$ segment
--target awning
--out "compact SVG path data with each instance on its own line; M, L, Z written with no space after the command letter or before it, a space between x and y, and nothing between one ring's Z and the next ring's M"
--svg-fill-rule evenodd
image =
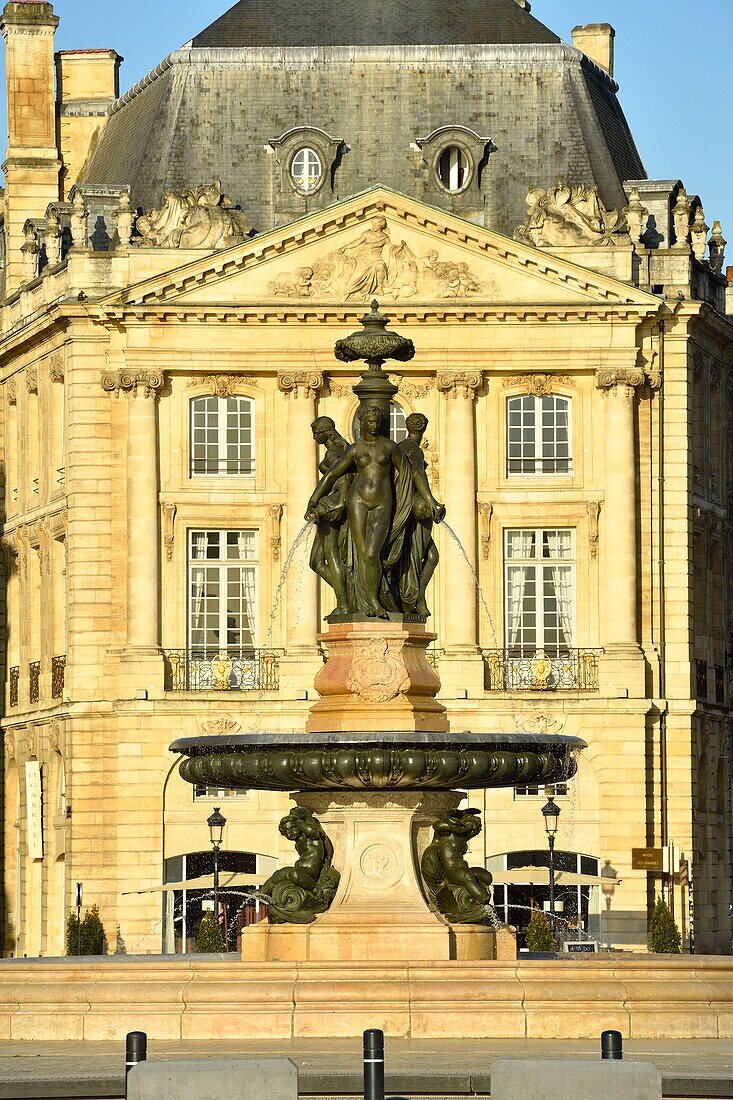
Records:
M549 867L526 866L509 870L497 871L491 871L494 885L526 885L549 886ZM621 883L622 879L589 875L565 871L555 871L555 886L599 885L613 888Z
M213 890L214 884L213 874L192 879L145 888L140 890L123 892L123 897L132 894L137 895L175 891L192 890ZM232 887L239 887L256 888L261 886L267 876L228 872L224 872L219 875L219 889L221 890Z

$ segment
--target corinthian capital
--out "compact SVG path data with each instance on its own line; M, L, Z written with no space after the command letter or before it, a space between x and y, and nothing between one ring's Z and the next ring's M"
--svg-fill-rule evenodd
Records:
M121 370L103 372L101 379L101 385L105 391L119 395L123 392L128 393L135 397L154 398L159 396L164 384L164 373L156 370Z
M316 371L292 371L279 373L277 377L278 388L288 397L292 396L296 399L301 397L306 398L314 397L323 386L323 373Z
M473 400L481 384L482 378L480 372L439 372L436 380L437 388L448 396L456 399L460 397Z
M623 393L630 396L648 380L644 371L638 368L602 368L596 372L596 387L606 392Z

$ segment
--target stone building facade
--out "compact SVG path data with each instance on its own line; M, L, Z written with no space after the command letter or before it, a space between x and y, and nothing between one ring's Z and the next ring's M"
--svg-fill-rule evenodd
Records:
M261 18L260 3L240 4L120 99L114 50L54 54L55 17L50 3L6 3L1 25L6 44L9 132L3 212L5 257L0 362L4 499L3 924L5 954L58 954L77 882L131 951L186 950L207 897L211 857L206 819L215 803L226 813L226 873L264 878L286 853L276 828L286 802L280 795L192 789L181 781L168 746L180 734L303 729L322 657L316 635L330 599L308 568L306 539L293 551L319 462L309 425L317 415L331 416L345 438L353 434L355 372L333 358L334 341L353 330L373 296L418 352L400 371L394 433L412 410L428 414L426 455L433 484L466 556L440 528L441 564L430 594L443 699L454 730L532 729L580 734L588 743L576 780L557 795L563 811L558 842L565 868L578 876L565 908L601 943L642 950L649 907L663 890L686 936L693 912L697 950L730 951L731 590L727 574L732 467L731 296L722 274L724 239L680 181L647 180L612 83L613 33L606 25L577 28L571 48L531 17L525 0L463 5L449 36L429 3L419 4L413 36L365 3L354 6L349 41L324 0L322 25ZM544 858L543 791L519 789L479 797L486 827L476 852L497 874L497 904L521 924L521 900L543 901L515 869ZM663 872L633 867L636 848L665 850ZM232 893L229 912L235 936L244 918ZM582 877L622 879L607 891Z

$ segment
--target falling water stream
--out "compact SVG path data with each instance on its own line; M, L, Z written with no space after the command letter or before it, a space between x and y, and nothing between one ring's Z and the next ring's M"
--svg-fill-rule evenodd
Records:
M458 535L447 522L443 521L442 525L455 544L472 577L477 594L487 619L495 651L500 649L500 647L492 614L485 596L476 570L472 564ZM507 690L508 696L516 731L520 733L526 732L515 689L510 686Z
M271 648L275 623L288 575L293 564L297 553L301 545L314 525L310 520L301 529L294 540L286 558L272 604L270 614L266 648Z

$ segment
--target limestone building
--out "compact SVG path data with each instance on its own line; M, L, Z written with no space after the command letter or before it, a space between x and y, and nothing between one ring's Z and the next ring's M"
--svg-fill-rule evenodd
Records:
M3 11L8 101L1 340L4 597L3 929L5 954L58 954L77 884L131 951L188 950L210 892L212 861L206 818L218 804L227 818L223 858L226 875L264 877L289 850L276 830L286 800L276 795L189 788L167 746L182 733L303 729L322 657L316 635L331 598L308 568L305 538L284 570L318 472L311 421L329 415L345 438L353 435L355 371L333 359L334 341L352 331L373 297L418 351L403 367L391 428L398 437L410 411L429 415L426 455L435 490L467 555L440 529L441 564L430 592L443 697L454 730L537 729L580 734L589 744L570 788L558 791L564 914L602 944L643 950L649 906L664 891L688 940L692 913L697 950L730 951L731 590L725 567L730 545L733 302L724 277L723 232L679 180L648 180L618 100L613 74L614 31L605 24L575 28L569 45L535 19L526 0L480 0L446 7L431 0L318 0L306 10L283 0L240 2L120 97L114 49L53 53L57 18L50 2L12 2ZM499 911L522 925L522 904L543 903L546 893L522 867L546 863L541 791L521 788L480 798L486 828L475 854L495 872ZM227 914L231 938L259 913L230 891ZM657 849L664 870L637 868L632 849Z

